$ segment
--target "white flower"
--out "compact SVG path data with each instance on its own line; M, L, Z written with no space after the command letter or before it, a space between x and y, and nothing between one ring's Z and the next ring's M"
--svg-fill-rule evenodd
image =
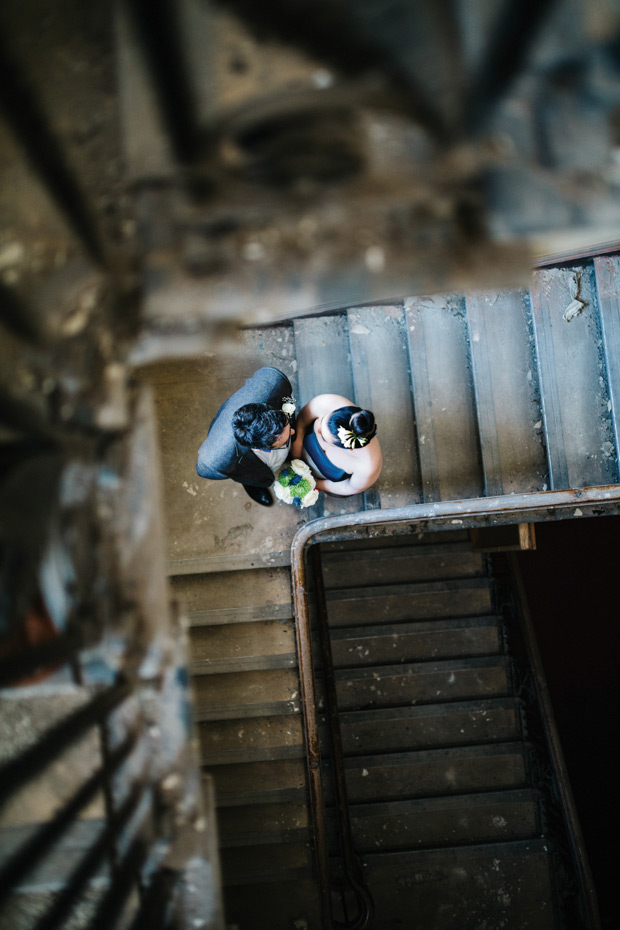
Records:
M292 501L292 496L290 490L288 486L283 486L280 482L276 481L274 484L274 490L276 497L286 503L290 504Z
M356 437L351 430L347 430L344 426L339 426L337 432L338 436L342 443L345 448L353 448L354 442Z
M292 417L295 413L296 409L294 398L289 396L287 396L282 398L282 410L288 417Z
M301 506L302 508L306 508L315 504L318 499L319 493L318 489L315 488L308 493L302 501Z
M312 473L310 468L304 461L299 459L295 459L290 462L291 466L295 472L303 477L308 478L312 478Z

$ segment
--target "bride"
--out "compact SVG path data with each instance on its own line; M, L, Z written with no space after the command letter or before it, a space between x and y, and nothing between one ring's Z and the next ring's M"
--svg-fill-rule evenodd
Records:
M322 394L314 397L300 411L297 420L297 433L291 449L292 458L302 458L310 466L315 477L317 488L330 494L346 497L364 491L376 481L382 469L382 458L374 416L371 411L363 410L341 395L331 394Z

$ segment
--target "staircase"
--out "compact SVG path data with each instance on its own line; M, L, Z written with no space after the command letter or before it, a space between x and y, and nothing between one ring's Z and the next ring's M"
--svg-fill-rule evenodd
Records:
M362 861L362 873L375 901L376 927L405 928L414 913L420 927L488 926L555 927L552 857L555 853L532 746L528 743L526 706L519 696L520 678L508 648L505 624L485 557L471 548L466 532L434 534L432 542L406 537L322 545L323 570L343 743L344 765L354 846Z
M408 298L403 302L312 316L241 332L238 342L206 357L154 365L142 371L154 387L159 415L172 589L186 608L193 650L192 668L204 767L216 782L228 921L257 928L257 914L265 914L265 927L318 927L318 893L311 876L302 730L288 565L290 540L305 520L325 515L427 502L618 483L619 337L620 259L614 256L534 272L531 290ZM354 833L373 879L377 908L398 928L398 899L417 910L420 926L442 926L422 890L444 888L443 847L455 850L450 875L463 875L462 899L483 911L511 883L506 902L526 887L546 900L551 882L541 806L529 779L522 727L490 586L479 559L442 534L440 559L427 536L413 559L410 539L401 552L374 552L367 562L353 549L325 552L325 568L347 754L347 768L355 812ZM357 497L321 500L308 513L285 507L259 508L232 482L202 482L194 473L195 454L220 403L261 365L275 365L290 377L299 406L316 393L336 391L375 411L385 466L375 486ZM531 921L506 926L553 927L552 917L530 902ZM380 688L362 659L367 649L379 668ZM454 782L448 795L441 796L447 758ZM377 582L390 607L380 607L372 588ZM447 566L436 578L427 576L433 562ZM522 850L528 849L528 867L519 864ZM403 837L415 832L417 839L408 846ZM469 873L462 862L478 862ZM380 615L382 630L371 629Z

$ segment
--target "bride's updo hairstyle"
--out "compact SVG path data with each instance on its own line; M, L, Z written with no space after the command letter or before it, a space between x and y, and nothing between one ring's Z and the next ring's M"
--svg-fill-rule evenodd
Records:
M327 419L327 427L337 446L353 449L364 447L376 435L377 429L373 412L354 406L346 406L334 410Z

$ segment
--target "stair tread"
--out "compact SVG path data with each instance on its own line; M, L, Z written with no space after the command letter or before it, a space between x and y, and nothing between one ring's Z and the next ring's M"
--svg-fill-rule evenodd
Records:
M288 700L274 701L257 701L235 704L219 704L215 706L208 704L203 705L197 704L194 713L194 719L198 722L212 722L232 720L238 721L262 717L289 715L299 714L301 709L299 701L292 698Z
M458 794L524 787L527 783L527 764L523 745L519 742L482 745L356 757L343 760L349 803L355 803L412 798L431 797L437 795Z
M227 624L265 620L287 619L292 616L290 572L288 567L272 567L266 568L253 568L237 571L228 571L204 574L190 574L171 577L170 584L173 594L182 604L191 626Z
M373 753L408 751L446 747L456 747L470 744L497 743L520 738L520 719L517 705L513 698L490 697L483 700L459 701L450 703L351 711L345 711L340 715L344 755L366 755Z
M607 407L609 400L604 362L600 349L601 333L596 300L592 266L535 271L531 294L533 316L540 372L546 438L552 488L567 488L609 484L617 480L611 420ZM568 323L562 315L573 299L571 289L577 275L581 276L580 293L585 303L582 310Z
M484 697L508 695L510 687L509 668L507 661L499 657L485 657L461 660L434 661L377 667L366 669L348 669L336 672L336 688L339 707L343 712L362 708L381 707L459 701Z
M263 747L248 749L237 749L203 752L201 756L201 765L205 767L234 764L293 760L304 758L304 744L302 742L289 746Z
M223 625L214 625L192 629L190 639L191 671L225 671L229 666L232 670L237 669L288 667L296 663L294 626L292 622L285 622L268 620L229 626Z
M240 806L227 806L219 810L218 819L220 842L223 847L265 844L298 841L300 835L307 836L309 829L307 804L303 801Z
M401 305L357 308L348 312L350 340L356 404L373 411L378 425L378 434L383 454L383 471L373 488L379 493L382 508L400 506L421 501L420 475L416 449L415 425L403 309ZM389 379L386 375L386 360L389 360Z
M492 668L507 668L509 660L502 656L484 656L441 660L430 659L426 661L410 663L401 663L379 666L375 666L371 669L345 669L336 671L336 681L356 681L381 680L385 677L402 676L410 677L414 675L432 675L462 670Z
M271 843L267 854L261 846L223 848L221 855L223 880L225 886L234 886L258 883L267 883L298 879L307 882L312 872L313 856L308 842ZM314 888L312 893L316 896L317 892Z
M217 808L234 807L252 805L267 805L275 803L286 803L306 801L308 791L305 787L282 789L266 789L262 791L233 792L221 793L218 798Z
M529 298L526 291L513 290L497 292L477 292L466 296L466 301L476 393L476 404L481 442L481 451L485 477L485 494L496 495L541 490L550 485L543 441L542 412L536 374L536 359L529 324Z
M481 809L495 807L506 802L530 803L539 800L536 791L528 787L507 790L472 793L434 797L402 799L391 801L355 804L351 806L351 812L359 820L363 819L396 815L403 811L436 813L440 811L456 812L464 808Z
M194 675L240 673L254 671L267 671L280 669L295 668L297 664L297 657L295 653L273 655L255 655L235 657L226 657L210 659L200 659L192 660L189 664L190 673Z
M235 623L254 622L273 619L288 620L292 618L292 605L266 605L253 608L237 607L210 610L192 611L187 614L188 626L193 627L227 625Z
M557 930L552 904L551 855L548 841L535 838L486 844L438 849L380 853L368 852L362 856L364 875L373 896L377 913L381 913L386 924L407 914L415 914L417 925L432 927L436 930L452 930L456 927L468 927L480 914L480 920L494 927L515 927L514 918L518 914L518 926L530 930ZM445 901L447 906L438 908L437 901ZM428 895L429 884L435 891Z
M452 500L481 496L483 485L464 304L460 295L409 298L406 302L407 334L411 363L421 473L425 501Z
M604 338L603 343L607 370L612 420L616 449L620 450L620 256L603 256L594 260L594 266L600 310L601 326Z
M237 762L236 755L248 752L259 752L252 761L269 761L272 757L271 752L283 752L278 756L274 755L273 759L296 758L299 751L304 746L300 713L286 715L281 709L270 716L266 715L242 718L231 718L203 723L198 726L198 734L201 746L202 756L207 765L214 764L211 759L217 755L219 766L224 758L230 764Z
M299 693L298 676L296 670L288 668L240 672L224 672L214 676L205 675L197 676L194 681L195 702L198 708L210 707L214 712L221 707L237 706L242 707L264 703L285 702L294 702Z
M292 797L300 793L305 797L306 785L305 765L299 760L281 760L283 761L249 763L238 765L218 766L211 773L216 789L216 798L218 805L245 803L265 803L266 799L279 795Z
M535 793L528 789L517 789L507 791L384 802L376 804L351 805L350 810L353 837L357 848L361 851L402 848L409 849L502 841L535 837L540 833L539 803Z
M498 619L493 613L479 617L453 618L392 623L341 628L329 632L332 643L340 640L381 638L385 636L415 634L423 634L436 632L463 631L492 628L497 629Z
M374 585L370 588L352 587L327 591L327 604L348 599L363 600L393 596L410 595L440 592L449 592L473 589L489 590L490 586L489 578L484 577L480 578L453 579L446 579L439 581L403 583L399 584Z
M496 617L489 616L464 620L445 620L405 622L363 627L346 627L333 630L331 636L332 657L335 669L378 664L383 665L437 659L447 659L459 656L490 655L500 651L500 638Z
M394 550L385 549L326 553L322 557L322 565L325 588L329 590L355 585L365 587L376 584L400 583L477 576L484 574L484 560L481 554L459 544L430 547L404 546Z
M492 611L492 596L489 581L485 577L448 581L395 585L383 585L370 587L335 589L326 592L330 627L370 625L384 621L389 622L453 618L484 614Z
M347 319L345 313L334 315L299 318L293 322L299 386L299 408L319 394L334 393L355 400ZM312 516L325 516L345 512L355 512L364 509L363 495L338 498L321 495L318 502L312 509Z

